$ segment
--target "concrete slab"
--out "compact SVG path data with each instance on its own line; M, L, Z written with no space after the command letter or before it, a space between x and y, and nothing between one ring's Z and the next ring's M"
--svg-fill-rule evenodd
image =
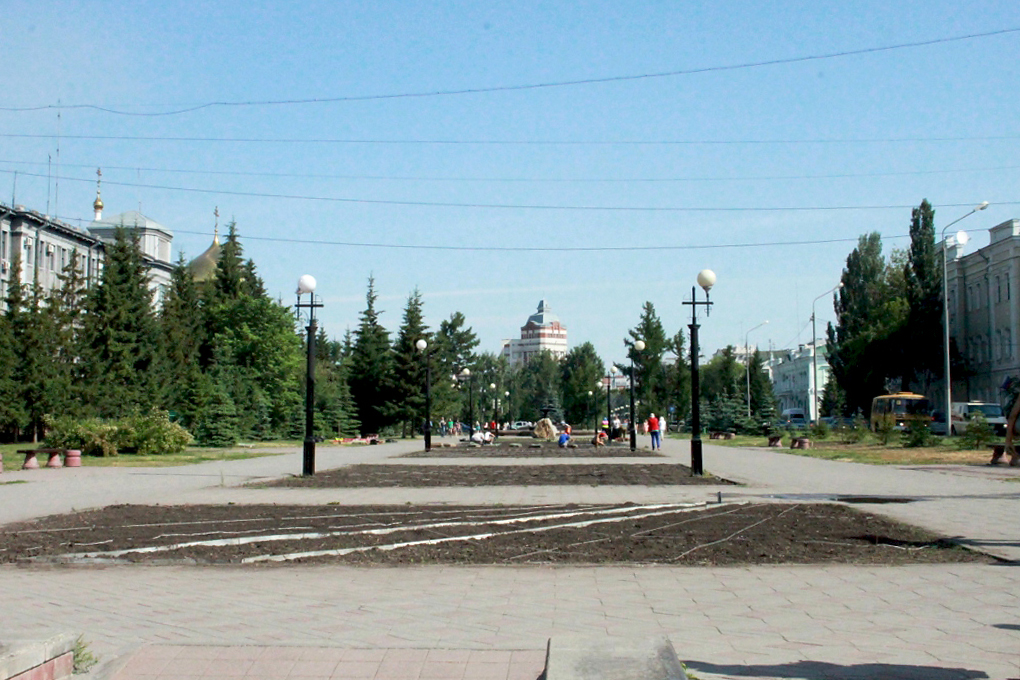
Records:
M545 680L687 680L688 676L684 670L669 639L664 636L648 638L623 636L610 638L603 637L554 637L549 641Z

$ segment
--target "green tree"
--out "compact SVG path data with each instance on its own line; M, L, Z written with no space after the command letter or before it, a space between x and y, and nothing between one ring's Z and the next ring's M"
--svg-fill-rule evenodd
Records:
M562 403L566 422L573 424L592 425L601 411L599 404L602 378L605 373L605 365L590 342L586 342L571 349L561 362Z
M358 418L365 433L377 433L393 422L387 410L392 400L393 360L388 332L379 321L381 312L376 310L377 293L375 292L374 277L370 277L366 297L367 306L361 315L361 321L356 333L351 359L350 388L357 407Z
M205 319L199 288L182 256L171 274L171 280L159 314L161 341L160 363L161 385L164 404L186 428L190 428L197 415L197 397L202 376L201 363L201 349L207 342Z
M764 420L767 413L774 411L776 399L771 382L765 369L762 354L756 349L749 361L748 372L745 378L745 394L749 389L750 395L750 410L757 420Z
M827 326L827 357L833 377L845 396L845 416L858 411L869 412L872 397L884 393L889 377L902 375L901 331L908 317L909 308L902 291L898 286L903 274L897 267L888 267L882 255L881 236L876 232L860 237L858 245L848 256L841 278L843 285L838 292L834 305L836 323Z
M907 322L903 329L902 338L904 345L900 355L904 358L902 386L906 387L914 380L921 381L920 392L926 391L932 380L942 376L944 351L940 343L930 340L939 336L942 330L943 305L942 300L942 269L941 254L937 248L935 240L934 211L927 200L923 200L919 207L912 210L910 229L911 239L908 262L904 272L909 310Z
M106 258L100 283L91 290L83 326L83 360L86 367L86 383L90 389L90 399L97 416L116 417L135 411L147 411L153 404L154 392L153 377L159 333L154 314L147 270L139 245L137 233L120 226L115 231L115 241L106 248Z
M551 407L553 411L549 417L562 417L561 390L561 371L559 363L549 350L544 350L531 357L522 369L520 390L522 418L531 421L537 421L541 416L543 408Z
M737 398L740 402L744 404L745 382L745 370L736 359L735 348L730 345L715 355L701 370L701 394L708 402L712 403L724 398L729 399Z
M670 341L668 349L675 357L666 367L666 382L665 409L679 421L686 420L690 411L691 397L691 371L690 364L686 356L685 339L682 331L678 331Z
M392 400L390 412L394 419L401 423L404 435L418 431L424 417L424 407L425 367L423 353L415 347L418 340L423 339L431 346L433 341L423 319L423 305L421 293L416 289L409 295L404 312L403 320L393 347L394 374Z
M60 405L61 415L82 416L86 411L83 392L84 374L81 360L83 340L82 334L88 290L77 249L72 249L68 261L58 276L61 285L51 293L46 309L52 318L52 330L56 345L56 388L61 395L57 400Z
M661 359L670 345L652 302L646 302L643 308L641 317L637 326L628 331L630 338L624 341L628 349L628 356L633 362L636 374L635 399L640 401L640 405L636 412L636 416L639 421L647 417L650 412L663 413L665 404L667 390L666 373ZM641 339L645 344L644 350L639 352L634 349L634 343ZM624 373L630 376L630 366L625 366Z
M14 438L24 416L15 373L18 359L15 350L15 341L7 315L1 315L0 320L0 439Z

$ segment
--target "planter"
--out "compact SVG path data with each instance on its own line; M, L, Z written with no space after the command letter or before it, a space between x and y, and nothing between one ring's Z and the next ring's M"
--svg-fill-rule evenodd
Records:
M66 450L64 462L65 467L81 467L81 450Z
M768 447L780 447L782 443L782 435L769 435L768 438Z

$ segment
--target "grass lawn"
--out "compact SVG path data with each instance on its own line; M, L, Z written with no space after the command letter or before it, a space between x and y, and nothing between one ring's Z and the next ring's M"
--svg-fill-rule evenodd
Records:
M263 442L256 444L251 448L217 448L189 447L179 454L152 455L140 455L127 453L112 457L82 456L82 467L162 467L194 464L212 461L225 461L277 455L301 446L300 442L283 442ZM19 450L43 448L44 444L19 443L17 444L0 444L0 454L6 471L19 470L24 460L24 455L16 452ZM40 461L41 466L46 464L45 456Z
M971 450L960 450L955 440L942 440L938 445L930 447L905 448L894 438L889 445L882 445L869 433L861 443L843 444L833 434L824 439L811 438L812 449L790 449L790 435L784 435L782 448L776 450L781 452L817 458L873 464L902 465L959 464L964 465L985 465L991 458L991 449ZM763 436L738 435L732 440L708 440L707 434L702 437L705 443L724 446L767 448L767 439ZM669 436L689 439L689 434Z

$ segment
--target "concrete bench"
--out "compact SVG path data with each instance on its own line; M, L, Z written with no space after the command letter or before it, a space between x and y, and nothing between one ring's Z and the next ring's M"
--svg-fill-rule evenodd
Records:
M21 469L39 469L40 466L36 456L40 454L44 454L49 456L45 467L51 468L72 467L81 467L81 452L78 450L68 450L56 448L40 448L36 449L17 450L18 454L25 454L25 459ZM64 459L63 463L61 460L62 455Z

